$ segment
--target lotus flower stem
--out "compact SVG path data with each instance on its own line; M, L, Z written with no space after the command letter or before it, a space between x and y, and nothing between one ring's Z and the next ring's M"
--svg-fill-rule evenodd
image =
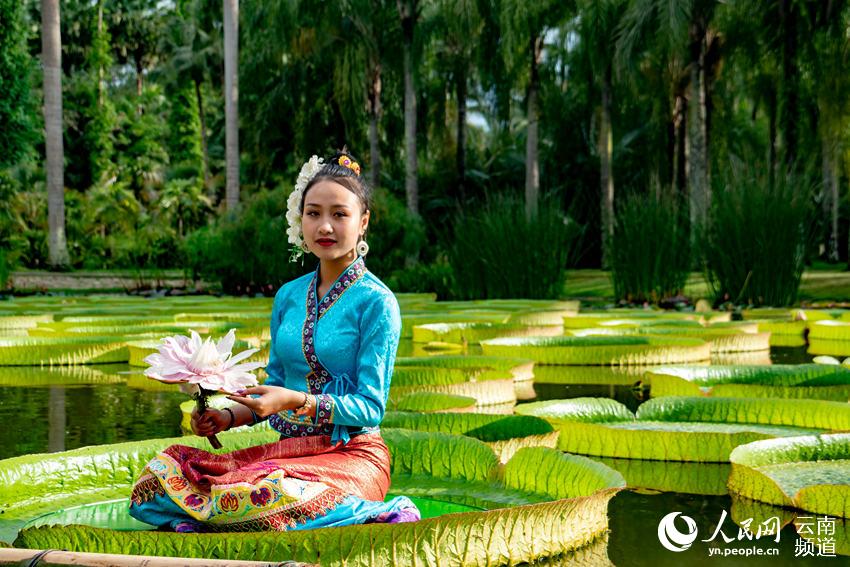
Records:
M207 397L213 392L211 391L200 387L198 393L194 395L196 402L196 407L200 415L204 414L208 408ZM223 446L214 433L213 435L207 437L211 445L215 449L219 449Z

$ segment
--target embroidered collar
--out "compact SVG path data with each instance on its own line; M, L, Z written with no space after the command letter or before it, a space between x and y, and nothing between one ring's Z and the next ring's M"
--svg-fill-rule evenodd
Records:
M316 268L308 290L308 316L314 314L316 304L318 308L317 320L323 316L330 308L342 295L352 285L367 271L364 260L362 256L358 256L355 260L344 269L335 281L329 288L322 299L317 303L317 288L319 276L320 265Z

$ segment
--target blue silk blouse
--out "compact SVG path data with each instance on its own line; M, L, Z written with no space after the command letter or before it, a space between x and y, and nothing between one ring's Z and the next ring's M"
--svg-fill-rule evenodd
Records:
M319 269L284 284L276 293L270 322L271 344L265 384L285 387L314 394L317 402L315 418L297 416L289 409L269 417L270 425L284 436L331 435L331 440L347 442L350 436L376 430L383 418L401 332L401 317L398 302L391 290L376 276L366 269L363 257L359 255L340 275L321 299L317 297Z

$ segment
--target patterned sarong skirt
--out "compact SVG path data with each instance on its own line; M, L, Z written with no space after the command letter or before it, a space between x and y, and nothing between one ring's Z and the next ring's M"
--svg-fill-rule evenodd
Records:
M284 438L279 441L222 454L218 454L182 445L171 445L149 462L133 487L129 513L141 521L167 529L182 531L227 531L288 530L337 526L359 523L414 521L420 518L414 503L402 495L384 503L390 483L390 453L379 432L354 435L348 442L332 444L328 435Z

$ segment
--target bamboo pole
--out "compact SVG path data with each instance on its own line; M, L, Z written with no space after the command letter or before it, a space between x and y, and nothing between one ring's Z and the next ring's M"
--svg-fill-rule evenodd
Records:
M59 550L43 550L4 548L0 548L0 565L29 565L42 567L55 566L120 567L202 567L304 567L312 564L291 561L277 562L222 560L218 560L198 558L183 558L75 552L71 552Z

